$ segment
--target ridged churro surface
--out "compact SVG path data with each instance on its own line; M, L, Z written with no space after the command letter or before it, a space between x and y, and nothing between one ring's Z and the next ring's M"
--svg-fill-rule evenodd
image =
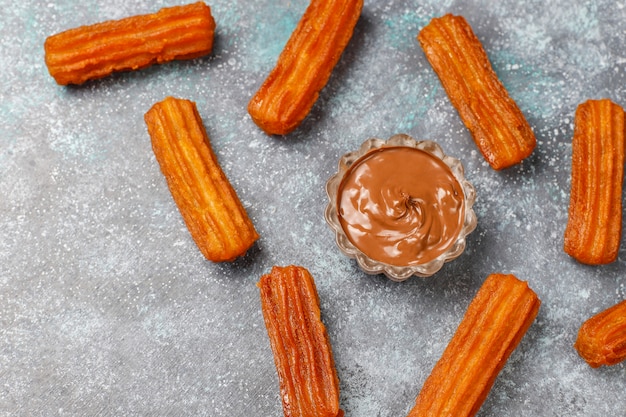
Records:
M572 161L570 203L564 241L564 251L579 261L586 264L604 264L612 262L617 259L621 238L622 220L622 189L624 170L625 145L624 140L624 111L620 106L608 100L590 100L578 106L575 116L575 125L572 146Z
M191 59L208 54L212 51L215 25L209 6L202 2L187 5L164 8L153 14L133 16L118 20L113 20L68 30L47 38L44 45L46 64L50 73L57 83L62 85L83 83L87 80L101 78L118 71L139 69L155 63L162 63L178 59Z
M249 103L248 111L255 123L268 134L284 135L295 129L307 115L318 97L320 91L326 84L334 68L351 37L363 5L363 0L312 0L280 55L274 68Z
M213 151L195 104L191 101L169 97L154 105L145 115L145 119L152 142L154 153L174 199L192 237L205 257L212 261L230 261L244 254L259 237L238 197L222 170Z
M344 412L339 408L339 385L328 335L320 317L319 298L313 278L306 268L296 266L278 267L274 266L270 273L262 276L258 284L260 290L262 310L277 370L284 413L285 417L342 417Z
M455 334L424 384L409 417L444 416L464 417L475 415L487 396L498 374L504 366L509 356L517 346L537 315L540 304L538 297L528 286L526 282L521 281L512 275L493 274L488 277L471 302Z
M524 116L496 75L482 45L463 16L447 15L435 18L419 32L418 39L428 60L439 78L451 102L458 112L462 120L472 135L477 146L492 168L499 170L518 163L531 154L536 145L535 136Z
M574 346L580 355L590 366L595 368L604 365L614 365L621 362L626 359L626 300L621 302L605 310L585 321L579 330L578 336Z

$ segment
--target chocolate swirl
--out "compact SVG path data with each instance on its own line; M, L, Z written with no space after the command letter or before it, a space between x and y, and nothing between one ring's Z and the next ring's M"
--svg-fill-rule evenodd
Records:
M338 215L342 227L353 244L371 258L391 265L404 266L422 264L430 261L446 251L454 242L462 228L464 216L464 195L460 185L448 167L438 158L424 151L409 147L384 147L370 152L354 163L345 176L339 188L338 199Z

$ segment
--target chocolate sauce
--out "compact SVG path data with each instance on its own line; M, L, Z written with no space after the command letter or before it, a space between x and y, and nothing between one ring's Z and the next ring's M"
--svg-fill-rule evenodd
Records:
M371 259L397 266L410 266L429 262L447 250L455 241L463 225L464 217L464 196L462 188L447 165L440 159L424 151L415 148L399 146L395 147L383 147L369 152L354 163L344 177L338 191L338 215L341 226L352 243Z

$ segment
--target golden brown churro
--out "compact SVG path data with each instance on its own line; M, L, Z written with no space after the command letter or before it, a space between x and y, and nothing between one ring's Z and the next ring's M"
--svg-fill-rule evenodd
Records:
M536 145L536 140L534 134L517 104L513 101L495 73L484 49L464 17L449 14L433 20L419 32L418 39L428 60L438 76L450 100L473 137L476 144L485 158L494 169L499 170L518 163L531 154Z
M622 188L625 152L624 131L624 111L620 106L608 100L590 100L578 106L575 116L575 126L572 144L572 166L569 216L565 232L564 251L579 261L586 264L604 264L616 261L621 239L622 217Z
M269 274L262 276L258 284L260 290L262 309L278 375L282 402L285 417L342 417L344 412L339 408L339 385L328 335L320 317L319 298L313 278L305 268L296 266L278 267L274 266Z
M317 99L319 92L326 84L335 66L352 35L354 27L360 15L364 0L312 0L280 55L275 67L249 103L248 110L255 123L268 134L284 135L295 129L306 116Z
M578 336L574 346L580 355L590 366L595 368L604 365L614 365L626 359L626 300L621 302L605 310L585 321L579 330Z
M212 51L215 25L210 9L203 1L192 4L161 9L156 13L129 17L71 29L49 37L44 41L45 61L49 72L59 85L80 84L88 80L105 77L116 71L133 70L145 67L155 63L161 63L179 59L191 59L208 54Z
M487 396L497 376L537 315L540 304L538 297L528 286L526 282L520 281L514 275L493 274L488 277L471 302L466 313L455 334L424 384L409 417L438 416L466 417L475 415Z
M212 261L230 261L244 254L259 237L238 197L222 170L211 148L208 137L194 103L190 101L169 97L154 105L145 115L145 119L152 141L152 145L156 158L167 181L170 191L190 232L192 237L205 257Z

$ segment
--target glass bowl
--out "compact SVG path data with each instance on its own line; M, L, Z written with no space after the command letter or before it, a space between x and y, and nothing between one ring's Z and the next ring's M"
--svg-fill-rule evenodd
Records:
M340 158L337 172L327 181L326 190L329 202L325 210L325 218L330 227L334 230L336 243L341 252L347 256L356 260L360 268L368 274L384 274L393 281L403 281L412 276L425 277L431 276L440 270L445 262L451 261L461 255L466 245L466 236L472 232L477 226L477 217L472 207L476 198L476 193L472 184L465 178L463 166L459 160L445 154L442 149L436 142L428 140L418 141L405 134L397 134L386 140L372 138L365 141L358 150L344 155ZM442 161L447 166L458 183L464 195L464 213L463 222L456 238L442 253L427 262L403 266L394 265L373 259L355 246L349 238L341 224L338 213L338 195L344 178L354 164L370 152L385 147L408 147L421 150Z

